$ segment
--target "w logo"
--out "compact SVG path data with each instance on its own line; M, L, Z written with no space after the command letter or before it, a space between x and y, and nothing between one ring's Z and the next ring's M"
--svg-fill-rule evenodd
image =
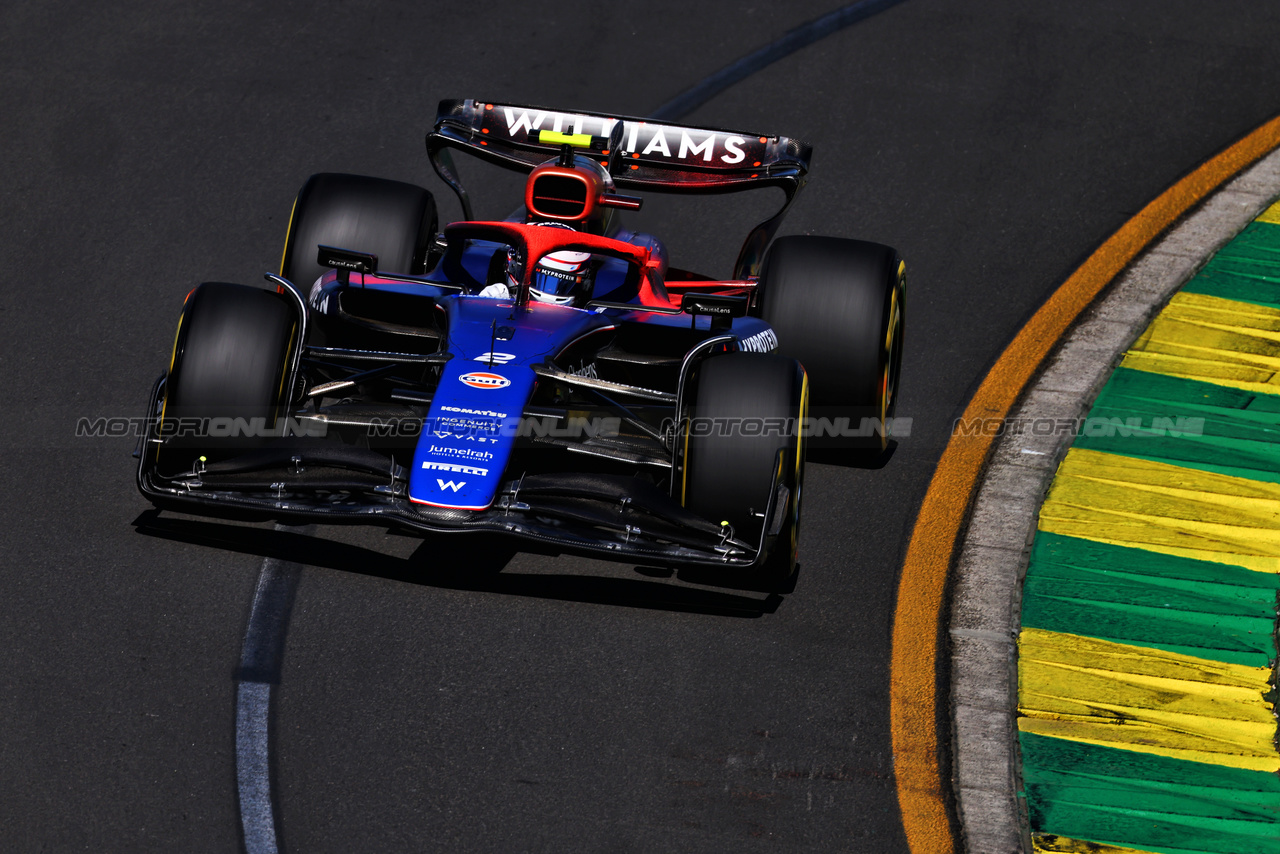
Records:
M451 480L447 481L437 478L437 482L441 490L449 489L455 492L459 491L465 484L465 482L455 482Z

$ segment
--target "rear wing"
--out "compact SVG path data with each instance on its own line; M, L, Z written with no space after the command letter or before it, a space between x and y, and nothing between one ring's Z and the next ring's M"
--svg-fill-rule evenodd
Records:
M781 187L787 197L780 211L749 233L735 267L735 279L755 275L765 248L806 179L812 147L795 139L721 129L688 127L632 117L580 112L567 112L467 99L441 101L434 126L426 138L426 148L437 174L458 194L465 220L473 219L470 201L453 164L450 149L458 149L510 170L527 172L559 155L562 143L545 140L544 130L562 137L567 135L595 137L597 143L580 152L612 166L612 178L619 189L683 193L725 193L767 187ZM618 151L599 146L600 138L618 140Z

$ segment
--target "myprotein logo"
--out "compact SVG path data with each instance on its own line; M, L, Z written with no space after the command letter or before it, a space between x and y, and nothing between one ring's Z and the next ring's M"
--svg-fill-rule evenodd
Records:
M510 380L498 374L489 372L471 372L460 376L459 380L468 386L479 389L500 389L510 386Z
M765 353L772 352L777 349L778 343L776 335L771 329L768 329L739 341L739 346L742 351Z

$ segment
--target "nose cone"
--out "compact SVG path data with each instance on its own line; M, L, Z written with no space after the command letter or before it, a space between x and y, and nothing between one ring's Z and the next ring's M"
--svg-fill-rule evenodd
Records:
M446 364L417 446L408 491L412 502L450 509L483 510L490 507L502 482L525 404L532 392L536 376L531 368L523 365L490 365L457 358Z

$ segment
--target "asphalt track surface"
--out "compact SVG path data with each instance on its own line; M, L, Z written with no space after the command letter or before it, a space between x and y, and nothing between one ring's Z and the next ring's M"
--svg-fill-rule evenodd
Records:
M641 573L633 567L454 540L423 541L369 529L319 527L311 534L151 514L133 486L132 439L75 438L77 418L137 415L167 358L182 296L200 279L254 282L276 266L292 196L311 171L353 171L418 182L437 192L445 221L459 211L426 162L421 140L440 98L467 96L643 115L733 61L840 4L593 4L130 4L8 3L0 11L0 174L5 176L0 232L7 281L0 299L0 360L7 382L0 456L3 684L0 688L0 845L7 850L233 850L241 845L235 770L235 675L263 558L301 563L272 703L272 773L281 847L291 851L904 851L889 739L889 641L897 573L916 510L956 417L990 364L1036 308L1105 238L1178 178L1280 111L1280 9L1253 2L977 3L907 0L768 67L701 106L687 122L797 135L815 144L813 177L783 230L860 237L894 244L908 260L908 336L900 411L914 428L881 470L810 464L800 576L795 592L778 598ZM653 230L671 238L674 263L721 273L734 255L742 212L714 206L655 205ZM506 183L480 176L478 215L501 215L515 203Z

